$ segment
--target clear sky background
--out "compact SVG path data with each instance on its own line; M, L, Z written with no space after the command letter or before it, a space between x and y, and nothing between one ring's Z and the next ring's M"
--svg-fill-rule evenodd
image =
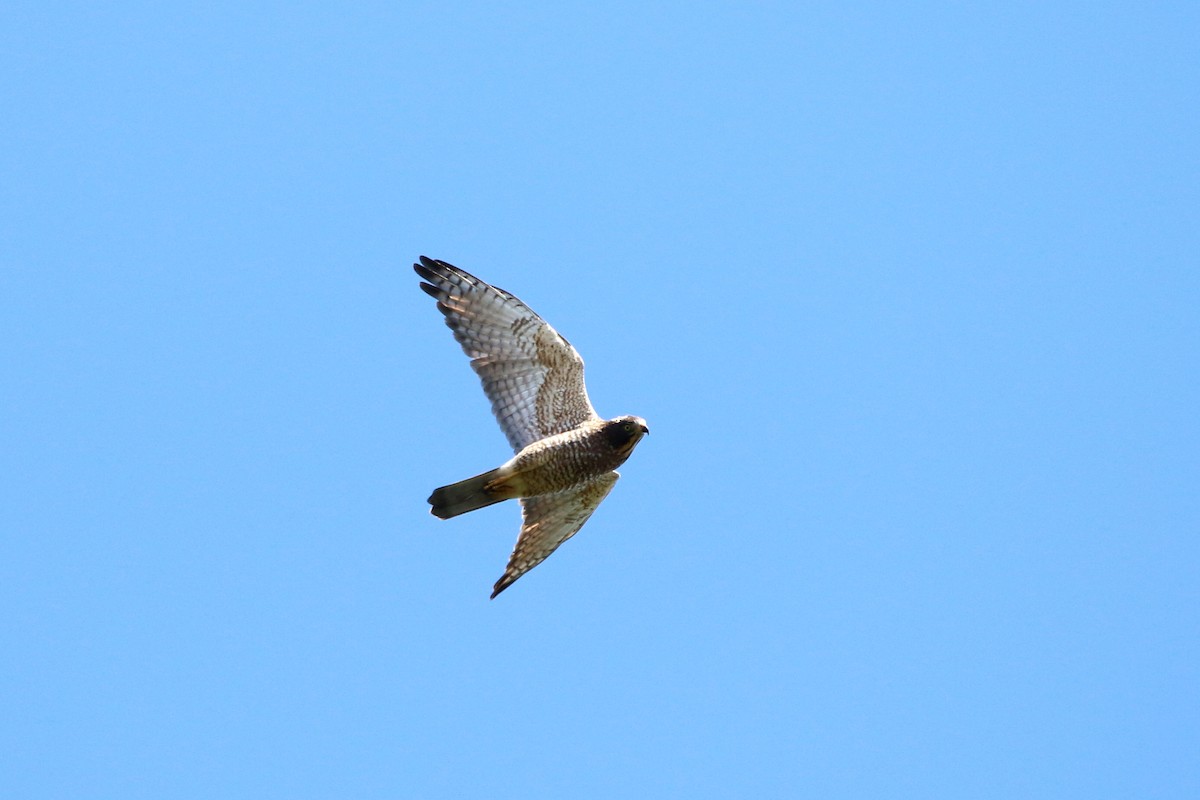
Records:
M19 798L778 798L1197 798L1200 793L1200 13L1197 3L203 3L15 3L0 9L0 796ZM510 503L443 523L426 513L429 490L494 466L510 455L475 378L409 266L419 253L445 259L517 294L565 334L587 359L590 396L602 415L641 414L654 430L623 470L624 479L580 534L495 601L487 599L515 540L519 511Z

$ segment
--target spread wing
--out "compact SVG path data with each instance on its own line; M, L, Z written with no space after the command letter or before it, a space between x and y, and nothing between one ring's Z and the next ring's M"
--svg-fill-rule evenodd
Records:
M503 575L496 583L491 597L494 598L524 574L542 562L558 547L577 532L609 493L619 478L619 474L613 470L578 488L559 493L522 499L523 525L513 552Z
M480 378L496 418L515 451L548 436L570 430L589 420L598 419L585 390L583 360L566 339L516 297L475 277L453 265L421 256L414 269L424 281L420 287L438 301L437 305Z

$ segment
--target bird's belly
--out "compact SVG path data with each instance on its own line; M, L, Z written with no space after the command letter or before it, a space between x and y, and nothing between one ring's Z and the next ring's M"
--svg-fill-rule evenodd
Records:
M527 458L518 455L512 464L514 474L518 477L522 496L540 495L567 490L588 482L616 468L620 464L613 453L596 453L584 447L566 446L549 451L536 453Z

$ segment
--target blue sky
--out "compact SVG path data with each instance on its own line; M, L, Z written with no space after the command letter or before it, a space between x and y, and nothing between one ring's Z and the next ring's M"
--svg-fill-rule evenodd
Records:
M552 3L164 4L9 4L0 14L0 468L0 752L0 795L27 798L632 797L1195 798L1200 792L1200 224L1200 8L1191 3L815 4ZM643 415L654 431L623 470L624 479L578 537L493 602L487 598L515 539L519 512L509 503L443 523L427 514L428 490L497 465L509 455L474 376L409 267L420 253L451 261L519 295L567 336L587 359L590 396L602 415Z

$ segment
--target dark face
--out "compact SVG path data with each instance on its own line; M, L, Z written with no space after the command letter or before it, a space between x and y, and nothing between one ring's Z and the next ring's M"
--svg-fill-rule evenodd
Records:
M645 427L638 421L629 417L623 417L609 421L604 430L607 440L615 450L623 450L628 448L643 436L646 432Z

